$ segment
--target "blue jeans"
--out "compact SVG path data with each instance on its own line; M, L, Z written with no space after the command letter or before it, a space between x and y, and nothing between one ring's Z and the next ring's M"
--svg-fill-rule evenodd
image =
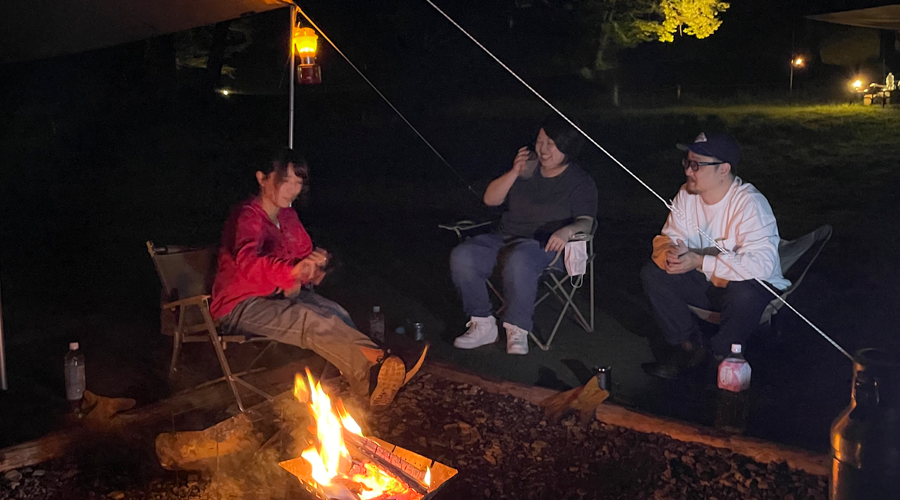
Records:
M347 311L335 302L303 289L298 295L291 297L276 295L265 297L255 297L242 301L230 313L219 320L223 333L263 336L279 342L314 351L338 368L348 381L353 391L361 395L368 394L370 368L372 364L362 350L376 351L381 349L365 335L356 329Z
M696 270L681 274L669 274L650 261L642 268L641 275L644 290L652 305L659 326L667 343L677 345L697 338L700 334L696 316L688 309L688 305L708 310L717 310L721 312L721 324L719 330L710 340L710 347L714 354L729 355L732 343L744 344L758 327L761 316L767 305L774 297L755 280L741 281L730 281L725 288L715 288L702 272Z
M534 307L539 279L547 267L556 257L556 252L546 252L537 240L494 233L477 235L462 242L451 253L450 264L453 281L461 296L465 315L485 318L492 314L492 307L485 282L492 274L499 260L502 266L501 271L503 291L507 305L502 320L527 331L532 331ZM561 257L554 266L563 269L564 263Z

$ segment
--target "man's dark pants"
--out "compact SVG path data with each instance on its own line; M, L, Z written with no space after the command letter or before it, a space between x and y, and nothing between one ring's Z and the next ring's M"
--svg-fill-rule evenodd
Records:
M642 268L641 275L644 290L652 305L659 326L667 343L674 345L697 339L700 333L695 315L688 309L688 305L708 310L721 311L721 326L709 342L713 354L727 355L733 343L745 344L759 324L761 315L774 296L755 280L729 282L725 288L715 288L701 271L696 270L681 274L669 274L651 261Z

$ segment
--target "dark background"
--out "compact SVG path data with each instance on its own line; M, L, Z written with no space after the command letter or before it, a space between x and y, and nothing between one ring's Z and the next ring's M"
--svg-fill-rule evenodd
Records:
M68 341L90 339L101 328L112 352L132 352L104 363L122 371L165 368L166 343L113 330L123 323L139 324L138 333L155 335L160 287L143 242L201 245L216 243L229 207L254 191L250 163L258 145L287 143L287 12L279 10L249 18L252 42L223 61L235 75L212 83L204 70L174 66L175 37L165 37L84 53L0 67L0 242L0 278L10 374L61 387L60 363ZM647 43L620 53L618 69L583 77L592 55L575 12L554 1L519 9L514 2L451 2L441 7L561 110L581 119L587 132L668 198L682 182L673 143L691 139L700 129L731 127L749 155L743 174L770 197L783 235L794 238L824 223L835 224L837 236L812 277L806 295L796 295L799 308L821 313L841 306L843 318L826 317L826 326L849 350L868 345L892 345L896 269L890 258L896 244L893 163L895 142L878 143L882 156L871 159L864 150L827 150L828 142L863 144L873 127L861 121L842 128L844 117L799 127L770 124L760 117L731 123L708 106L761 103L783 105L847 102L846 83L858 70L871 72L875 81L895 60L893 35L882 34L879 55L849 67L823 65L816 56L820 41L844 29L803 19L802 15L869 6L858 2L733 2L719 31L708 39L679 38L672 44ZM303 8L459 173L448 168L321 37L323 85L297 88L295 145L311 164L311 196L298 211L317 243L334 251L345 263L345 284L353 285L353 271L370 273L416 299L443 321L436 329L444 338L459 333L445 323L463 320L447 274L446 257L455 241L435 228L438 223L488 214L467 186L480 193L491 178L506 169L516 149L532 141L547 108L425 2L400 0L372 3L304 2ZM665 217L665 208L600 152L590 148L583 157L601 192L599 241L604 245L598 289L602 309L639 334L652 330L641 302L638 272ZM811 390L799 411L832 415L846 402L850 372L836 353L807 329L790 356L770 362L821 368L806 380L830 391L824 399ZM796 160L795 144L806 144L826 159L797 176L781 175ZM808 69L795 75L794 96L788 96L789 60L799 51L812 55ZM639 114L669 105L693 106L697 110L677 115ZM358 319L372 301L365 297L347 306ZM125 386L123 394L158 396L151 388ZM160 348L144 361L134 350ZM226 98L212 90L225 85L235 91ZM613 87L619 88L621 108L612 106ZM770 377L794 377L789 368ZM779 439L805 440L783 432ZM828 181L826 190L809 180Z

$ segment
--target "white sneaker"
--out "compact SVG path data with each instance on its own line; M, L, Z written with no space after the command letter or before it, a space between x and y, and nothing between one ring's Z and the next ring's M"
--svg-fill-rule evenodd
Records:
M503 325L507 334L507 353L522 355L528 354L528 332L514 325L504 322Z
M468 331L454 340L454 346L463 349L473 349L485 345L493 343L498 339L498 329L496 324L496 320L493 316L485 317L474 317L467 323Z

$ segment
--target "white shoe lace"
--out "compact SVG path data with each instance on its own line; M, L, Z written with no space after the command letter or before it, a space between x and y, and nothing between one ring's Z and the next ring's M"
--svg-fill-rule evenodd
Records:
M508 333L510 338L511 342L518 344L523 342L526 339L527 333L518 329Z

